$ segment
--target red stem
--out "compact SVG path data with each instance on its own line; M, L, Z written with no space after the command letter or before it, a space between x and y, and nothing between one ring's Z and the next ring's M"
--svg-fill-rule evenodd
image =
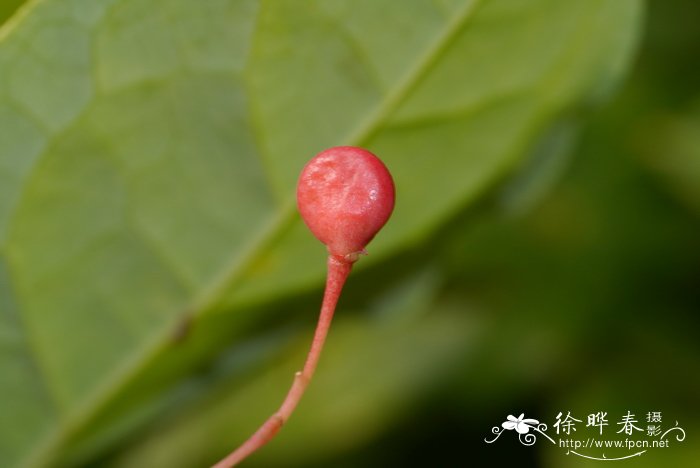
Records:
M234 466L271 440L291 415L304 393L315 371L334 313L343 286L351 270L353 262L332 255L328 257L327 268L327 277L325 290L318 322L313 339L311 347L302 371L296 373L292 385L279 410L266 420L258 430L246 441L234 451L216 464L212 468L229 468Z

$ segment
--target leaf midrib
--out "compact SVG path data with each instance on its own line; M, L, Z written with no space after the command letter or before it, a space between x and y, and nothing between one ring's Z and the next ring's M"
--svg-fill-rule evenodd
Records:
M4 23L0 24L0 44L8 37L10 36L12 32L29 14L37 5L44 0L27 0L22 4L8 17Z
M74 413L51 431L38 445L29 457L20 462L20 466L43 466L50 463L53 455L58 453L62 445L81 429L96 414L155 358L167 345L172 324L167 324L158 330L116 371L103 381ZM452 43L456 35L473 15L483 0L467 0L460 10L448 21L445 27L429 45L386 97L338 144L344 144L361 146L375 134L387 118L406 98L411 91L420 83L432 66L446 51ZM295 204L291 201L285 204L252 236L252 240L242 255L234 255L214 278L208 287L201 292L185 310L195 318L202 316L214 306L225 291L232 287L256 259L288 224L292 222L296 213ZM43 0L36 0L32 3L37 3ZM287 199L294 200L294 196Z

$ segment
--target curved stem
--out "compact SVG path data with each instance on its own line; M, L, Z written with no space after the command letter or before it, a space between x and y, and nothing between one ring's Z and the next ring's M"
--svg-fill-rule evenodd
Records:
M296 373L291 387L278 411L265 421L262 425L253 435L234 451L216 464L212 468L229 468L234 466L271 440L288 419L299 402L315 371L334 313L343 286L351 270L353 263L349 261L331 255L328 259L327 266L327 276L324 296L318 322L309 353L302 371Z

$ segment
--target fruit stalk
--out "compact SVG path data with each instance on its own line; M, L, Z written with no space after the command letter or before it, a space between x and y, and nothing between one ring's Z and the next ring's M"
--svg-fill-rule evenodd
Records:
M234 451L216 464L213 468L229 468L234 466L271 440L289 418L303 395L316 369L332 320L340 294L354 262L338 256L329 255L327 263L327 279L320 314L310 350L302 370L296 373L291 387L280 408L246 441Z

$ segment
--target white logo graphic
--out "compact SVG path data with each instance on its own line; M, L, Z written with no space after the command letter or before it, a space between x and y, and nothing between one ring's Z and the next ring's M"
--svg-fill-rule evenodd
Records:
M581 431L579 438L571 438L577 432L576 423L582 423L581 419L574 418L569 411L562 419L563 412L558 413L552 431L556 430L557 441L547 434L547 425L536 419L528 418L522 412L517 418L512 415L508 415L505 421L499 426L493 426L491 432L496 435L491 440L487 437L484 441L490 444L495 442L504 432L513 431L518 434L518 439L522 445L531 446L536 443L538 435L541 435L554 445L567 450L566 454L594 460L608 461L619 460L640 456L652 448L668 448L670 440L665 437L670 433L674 433L677 443L685 440L685 430L679 426L676 420L675 425L662 432L662 419L661 412L648 412L646 422L650 424L644 429L634 425L639 422L630 410L626 413L617 424L623 427L615 433L628 437L621 439L609 439L601 438L604 427L608 425L607 420L607 412L599 411L588 415L586 427ZM604 449L632 451L641 448L645 449L628 455L610 458L603 453L599 456L584 455L576 450L583 449ZM590 432L584 435L587 427ZM628 436L637 436L632 438Z

